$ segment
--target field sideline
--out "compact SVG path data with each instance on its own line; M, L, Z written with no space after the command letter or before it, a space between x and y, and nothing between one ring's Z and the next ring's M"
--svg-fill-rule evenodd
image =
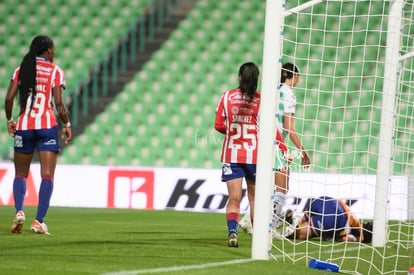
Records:
M197 213L191 212L113 209L67 208L51 207L46 220L51 235L47 236L33 234L28 230L36 212L36 207L25 207L26 221L22 234L11 234L10 229L14 214L14 207L0 206L0 274L160 274L311 274L323 274L323 272L307 268L305 260L299 261L294 265L288 261L284 264L282 260L251 261L251 237L240 231L240 248L227 248L225 215L213 213Z

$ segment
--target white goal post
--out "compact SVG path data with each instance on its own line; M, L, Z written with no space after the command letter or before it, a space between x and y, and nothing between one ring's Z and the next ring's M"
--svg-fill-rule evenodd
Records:
M412 60L414 56L414 46L411 27L406 25L414 22L412 17L414 10L412 1L400 0L377 1L361 0L313 0L309 1L297 0L297 6L287 9L285 0L267 0L266 4L263 55L263 63L261 73L261 90L262 97L260 109L258 153L255 202L255 214L252 248L252 259L270 259L272 246L271 231L272 198L274 185L273 168L275 150L268 150L275 147L276 117L280 100L278 90L281 66L285 61L305 62L294 54L302 48L306 47L309 60L314 60L312 47L321 47L320 64L325 62L325 53L334 50L336 56L330 61L334 69L332 77L332 92L341 95L337 83L342 82L346 88L353 86L352 78L358 78L359 83L355 84L354 90L346 91L359 98L366 95L364 83L369 82L376 87L381 84L381 90L372 95L371 109L361 103L361 109L358 114L368 110L372 117L380 112L378 120L367 122L369 129L372 124L378 125L378 135L368 130L369 136L358 137L351 148L357 148L360 139L368 138L368 148L353 154L353 163L367 163L367 167L354 169L348 166L344 168L340 166L336 168L337 178L341 178L342 173L356 181L364 177L369 181L374 177L372 205L373 216L367 219L374 221L372 246L377 252L386 247L389 235L394 233L389 231L390 189L395 188L396 176L404 177L400 196L407 199L402 220L408 220L409 234L399 232L395 233L403 235L400 245L405 248L414 246L413 222L414 210L410 209L414 203L413 184L414 159L413 152L414 137L410 132L413 127L414 114L411 108L406 106L414 103L413 87L414 67ZM336 48L324 43L325 39L329 39L328 32L315 24L315 31L323 34L319 45L311 43L304 45L292 39L286 41L286 31L296 32L293 36L307 36L312 41L313 15L328 25L335 14L329 12L329 4L336 3L340 6L339 11L344 20L349 20L355 24L355 17L359 16L359 5L362 1L367 3L367 15L361 15L368 24L377 19L381 28L377 30L368 29L362 30L355 26L344 34L356 40L353 32L365 32L365 38L355 45L351 44L344 46L337 44ZM310 96L318 94L319 89L323 89L321 83L312 89L308 87L308 79L317 79L322 82L327 74L321 73L316 78L313 72L307 72L313 63L308 62L305 70L301 70L301 81L305 82L301 89L305 101ZM327 127L348 127L347 117L355 116L354 112L360 107L346 103L342 108L345 114L342 122L329 118L336 123ZM359 60L353 60L357 48L363 48L362 53L367 53L374 48L371 43L378 48L378 53L370 59L363 57ZM362 72L353 74L357 61L371 69L383 73L366 76ZM342 63L337 66L335 62L343 57L349 64L345 72L339 78L334 75ZM339 164L344 163L349 156L346 145L341 145L337 155ZM293 15L297 16L295 28L286 29L285 18ZM307 127L315 127L327 121L320 122L303 119L301 131ZM335 137L311 137L298 131L301 138L311 140L324 139L334 143ZM289 43L295 48L292 55L285 59L284 43ZM355 13L351 17L341 11L350 2ZM395 156L398 152L402 156L398 160L402 172L394 172ZM326 5L325 14L317 12L313 14L314 6ZM310 25L302 26L300 15L309 19ZM320 112L320 107L307 102L301 103L304 109L306 104ZM372 8L378 8L384 15L370 13ZM358 117L351 121L361 125L365 122ZM327 100L332 106L338 104L333 97ZM326 178L333 178L332 172L325 169ZM375 267L369 268L370 272L385 272ZM398 127L405 128L398 138L396 132ZM400 89L405 93L402 98L396 95ZM312 159L312 165L318 165L319 158ZM398 113L398 108L406 108L405 114ZM374 42L369 41L372 34L377 35ZM339 55L348 50L349 57ZM403 117L405 124L398 121L398 117ZM305 29L311 33L301 34L302 29ZM315 141L314 146L326 146ZM302 74L312 76L302 79ZM329 187L323 187L321 191L326 191ZM332 129L328 128L328 132L332 135ZM299 172L294 177L301 178ZM342 138L352 139L351 135ZM319 156L326 151L320 150ZM302 115L307 111L300 110ZM374 77L381 78L378 82ZM330 91L324 90L325 95ZM326 157L326 164L328 159L331 155ZM402 76L404 69L406 74Z
M260 105L259 116L258 153L256 185L254 217L255 217L252 245L252 259L268 259L271 246L271 233L269 225L271 219L272 207L273 173L274 155L274 150L268 150L273 147L276 130L276 107L279 101L279 96L276 92L277 83L277 79L279 79L281 67L280 63L282 38L280 33L282 29L282 0L266 0L265 31L263 53L263 58L261 94L262 99Z
M373 246L377 247L386 245L387 227L386 229L387 217L388 186L391 174L391 167L394 117L395 95L397 88L399 61L400 38L402 13L403 7L403 1L400 0L390 1L388 21L386 47L384 73L384 80L382 92L382 104L381 123L379 145L376 188L375 204L373 238Z

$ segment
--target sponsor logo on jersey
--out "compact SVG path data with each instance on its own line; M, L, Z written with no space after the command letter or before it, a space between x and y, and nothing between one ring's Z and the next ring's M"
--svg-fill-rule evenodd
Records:
M252 114L255 112L251 109L247 108L240 108L240 112L243 113L248 113Z
M239 107L235 106L234 105L231 109L231 112L234 114L238 114L239 112Z
M250 99L247 95L243 95L240 93L233 93L229 96L228 100L231 101L250 101ZM260 97L254 97L251 101L255 102L260 100Z
M44 83L48 83L49 81L49 79L41 77L36 77L36 81L39 82Z
M54 69L50 67L46 67L39 65L37 65L36 68L37 71L43 71L50 72Z
M36 74L43 75L48 75L46 76L50 75L50 72L37 71Z

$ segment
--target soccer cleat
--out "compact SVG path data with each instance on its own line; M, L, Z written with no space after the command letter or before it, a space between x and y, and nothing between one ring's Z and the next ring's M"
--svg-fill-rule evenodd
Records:
M238 237L237 233L234 232L230 233L230 234L228 238L228 246L231 247L238 247Z
M281 217L277 216L276 219L276 221L274 221L274 229L278 229L282 227L284 223L284 222Z
M36 220L32 223L31 227L31 231L34 233L42 234L47 235L49 235L48 228L46 224L45 223L41 223L37 220Z
M283 237L288 238L295 238L295 232L297 228L292 224L291 224L287 226L284 230L282 234Z
M251 222L249 218L246 218L246 214L240 221L239 224L240 228L246 233L252 235L253 231L252 225Z
M281 228L284 224L284 215L283 213L280 215L274 215L273 217L273 222L272 220L273 227L272 225L273 230Z
M22 233L22 230L25 219L25 215L23 211L18 211L15 217L13 225L11 229L11 232L14 233Z
M301 217L299 216L292 216L291 221L287 227L285 227L284 232L283 230L282 236L288 238L293 238L295 237L295 233L300 223L301 219Z
M295 214L293 210L291 209L287 209L285 213L284 214L284 218L287 223L291 224L293 223L294 215Z
M286 212L281 213L281 215L275 216L273 218L273 229L277 229L282 227L286 221L288 224L292 224L294 217L294 211L291 209L287 209Z

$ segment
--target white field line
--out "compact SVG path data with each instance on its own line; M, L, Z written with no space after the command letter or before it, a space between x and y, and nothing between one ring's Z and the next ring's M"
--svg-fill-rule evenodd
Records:
M249 258L247 259L241 259L223 262L219 262L195 265L181 266L177 266L161 268L151 269L135 270L125 271L113 272L105 273L102 275L133 275L138 274L155 273L159 273L175 271L192 270L197 269L201 269L211 267L215 267L219 266L250 262L255 260Z
M243 263L251 262L256 260L249 258L245 259L241 259L223 262L215 262L211 263L194 265L180 266L176 266L160 268L150 269L131 270L112 272L104 273L101 275L133 275L137 274L160 273L176 271L192 270L213 267ZM355 247L353 248L346 249L346 251L351 251L361 249L365 249L369 247ZM329 253L339 253L345 251L342 249L335 250L329 251ZM289 256L300 255L305 255L307 252L303 252L299 253L292 254L292 253L288 254ZM277 255L279 256L275 256L276 259L282 257L282 255Z

